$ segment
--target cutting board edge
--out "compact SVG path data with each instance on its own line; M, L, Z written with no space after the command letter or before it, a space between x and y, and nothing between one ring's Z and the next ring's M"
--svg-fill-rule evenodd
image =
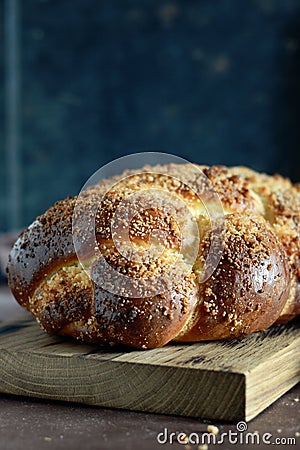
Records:
M9 377L11 372L15 372L16 354L11 355L9 351L4 350L0 356L0 391L4 393L9 394L79 403L105 407L179 416L231 421L245 419L245 375L226 372L227 377L222 377L223 373L218 374L221 383L230 384L231 391L224 400L223 396L222 387L219 383L215 384L216 374L201 370L198 374L193 369L178 367L175 373L172 368L165 366L145 366L141 364L124 362L117 362L113 360L106 360L98 361L79 358L68 358L69 362L74 361L77 366L87 363L90 368L90 373L86 374L87 379L94 375L94 368L103 368L108 374L104 381L112 386L112 393L119 383L114 386L114 378L110 372L115 370L115 375L123 368L140 378L136 398L142 402L140 406L136 406L135 400L131 398L129 402L123 403L127 393L121 393L117 399L102 400L94 396L81 394L77 398L68 394L58 395L61 386L57 386L57 391L50 393L41 390L42 385L38 384L38 389L34 391L23 385L25 381L29 387L33 383L26 378L26 370L18 370L19 382L15 384L8 383L2 373L7 372ZM153 387L158 387L158 382L164 379L170 384L167 400L167 405L160 409L160 391L154 395L154 402L151 406L147 400L147 391L153 393ZM190 389L191 398L187 395L178 400L175 390L176 384L172 382L172 376L177 382L179 372L184 376L179 384L182 388L192 380L195 386ZM198 383L202 380L216 407L212 414L213 402L206 402L206 406L201 410L204 404L201 399L201 390ZM59 355L52 355L51 359L55 366L58 362L57 370L64 370L67 359ZM28 358L32 361L36 358L41 362L37 352L34 357L25 350L18 352L18 356L25 362ZM162 389L162 398L166 398L166 389ZM2 357L6 354L10 364ZM236 397L237 386L240 396ZM150 378L154 378L153 386L151 384ZM132 392L130 385L127 391ZM231 401L232 407L227 409ZM69 369L74 372L74 366ZM48 368L44 371L51 373ZM194 379L197 374L199 379ZM5 372L2 366L6 367ZM61 362L61 368L58 367ZM196 399L196 403L192 402Z

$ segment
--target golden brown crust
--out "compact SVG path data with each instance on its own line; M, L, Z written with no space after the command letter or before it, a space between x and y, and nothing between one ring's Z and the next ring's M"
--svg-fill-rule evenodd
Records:
M29 308L29 300L43 278L50 272L73 261L77 260L72 238L72 216L76 198L68 198L55 204L44 214L38 217L28 229L23 231L16 242L9 257L8 267L9 283L11 289L15 297L22 306Z
M37 319L44 330L50 333L55 333L60 332L63 328L71 323L88 320L93 310L93 300L94 292L92 283L86 272L81 269L78 264L71 265L62 267L48 277L41 281L34 294L29 300L29 308Z
M215 190L220 198L223 205L224 209L230 213L233 212L245 212L255 214L263 214L263 206L260 199L250 187L248 182L241 176L234 173L224 166L213 166L202 170L204 173L211 181Z
M200 285L200 300L196 307L193 326L184 333L181 333L177 340L184 341L190 341L236 337L267 328L273 324L286 303L290 287L290 274L288 260L283 247L270 227L262 217L256 216L247 216L237 213L226 216L225 226L222 232L223 250L222 256L219 264L213 275L205 282ZM198 264L204 261L210 245L212 231L210 232L201 243Z
M299 314L300 246L300 189L288 180L278 175L272 176L261 174L244 167L177 165L171 164L167 166L147 166L139 170L129 170L88 189L78 198L68 198L55 204L22 233L11 252L8 265L9 284L18 302L32 312L46 332L71 335L85 341L103 344L123 344L139 348L159 347L171 340L194 341L238 336L266 328L274 323L289 320ZM199 275L210 246L213 232L208 225L206 202L213 208L218 206L212 192L216 193L221 201L226 217L222 235L223 253L214 273L202 284ZM95 202L100 205L94 221L86 220L87 231L95 226L96 243L102 258L95 257L93 240L86 243L85 270L79 263L74 247L72 229L75 214L89 218ZM106 264L119 274L146 285L151 280L170 278L163 292L136 295L125 287L121 294L115 291L114 281L108 290ZM124 225L128 232L128 243L121 241L122 254L110 226L116 211L122 215L122 208L133 195L132 209L145 202L144 209ZM201 238L197 260L192 267L187 254L182 257L181 248L186 240L191 251L196 244L195 225ZM145 249L154 251L155 258L138 258ZM165 197L155 193L155 189L167 192L172 206L168 207ZM130 259L126 254L132 250L132 244L138 257ZM137 197L141 191L150 193L144 200ZM155 251L161 244L164 248L157 258ZM157 238L156 229L163 233ZM199 169L203 170L204 176L199 176ZM185 236L181 235L184 226Z
M298 277L293 277L291 285L291 289L286 303L279 317L276 321L275 324L281 323L285 323L293 319L300 314L300 284L297 278Z
M160 347L174 338L180 331L189 319L198 298L198 288L194 275L189 276L184 276L180 285L177 285L174 289L153 297L139 298L134 298L122 297L108 293L101 288L99 284L95 286L95 316L97 324L94 334L101 333L101 342L121 343L129 346L133 346L139 348L149 348Z

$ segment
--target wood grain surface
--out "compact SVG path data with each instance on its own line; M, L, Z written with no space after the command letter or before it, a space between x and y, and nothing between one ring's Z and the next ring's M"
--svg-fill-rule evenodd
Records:
M171 343L163 348L143 351L120 348L105 349L92 345L81 344L69 339L60 337L51 337L41 331L35 321L30 318L0 324L0 392L61 400L125 409L231 421L250 420L272 403L300 380L300 331L299 320L286 325L275 326L263 332L253 334L245 338L226 341L186 344Z

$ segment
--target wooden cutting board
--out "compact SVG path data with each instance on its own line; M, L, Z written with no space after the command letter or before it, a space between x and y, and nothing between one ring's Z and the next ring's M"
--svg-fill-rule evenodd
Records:
M171 344L159 349L141 351L113 349L105 350L93 345L80 344L68 339L57 337L50 337L40 330L36 322L27 319L16 322L7 322L0 325L0 392L133 410L234 421L252 419L293 386L300 381L300 327L299 320L286 325L275 326L264 332L253 334L245 338L226 341L191 344Z

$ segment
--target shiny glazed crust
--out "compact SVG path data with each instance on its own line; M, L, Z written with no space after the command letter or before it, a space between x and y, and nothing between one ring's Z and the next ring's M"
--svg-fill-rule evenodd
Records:
M225 214L220 233L222 251L219 262L211 276L202 283L201 275L218 223L208 227L207 210L194 192L202 193L205 201L215 202L207 194L207 186L202 177L195 176L195 165L169 165L148 167L126 172L91 188L80 198L68 198L55 204L20 235L11 252L8 265L9 286L18 302L33 313L43 329L52 334L70 335L84 341L102 344L122 344L138 348L161 347L171 340L186 341L212 340L236 337L267 328L273 324L290 320L300 313L299 279L300 275L300 189L285 178L260 174L244 167L198 166L220 199ZM147 282L164 273L171 274L172 283L154 295L135 296L127 291L122 294L103 288L106 275L98 258L93 255L87 255L85 267L79 262L73 243L72 225L75 205L80 213L89 217L92 200L102 199L95 223L97 245L106 262L117 271L131 278ZM115 245L110 225L115 213L125 200L144 189L151 191L147 207L127 224L131 244L138 250L148 248L153 231L158 229L164 232L164 249L158 258L140 261L127 259ZM186 258L181 257L181 246L184 239L192 250L195 222L201 238L195 262L191 265ZM163 215L157 205L165 202L158 197L153 202L153 189L161 189L178 198L173 211ZM190 217L186 212L182 202L189 207ZM180 231L184 225L185 237ZM175 210L176 220L171 216Z

